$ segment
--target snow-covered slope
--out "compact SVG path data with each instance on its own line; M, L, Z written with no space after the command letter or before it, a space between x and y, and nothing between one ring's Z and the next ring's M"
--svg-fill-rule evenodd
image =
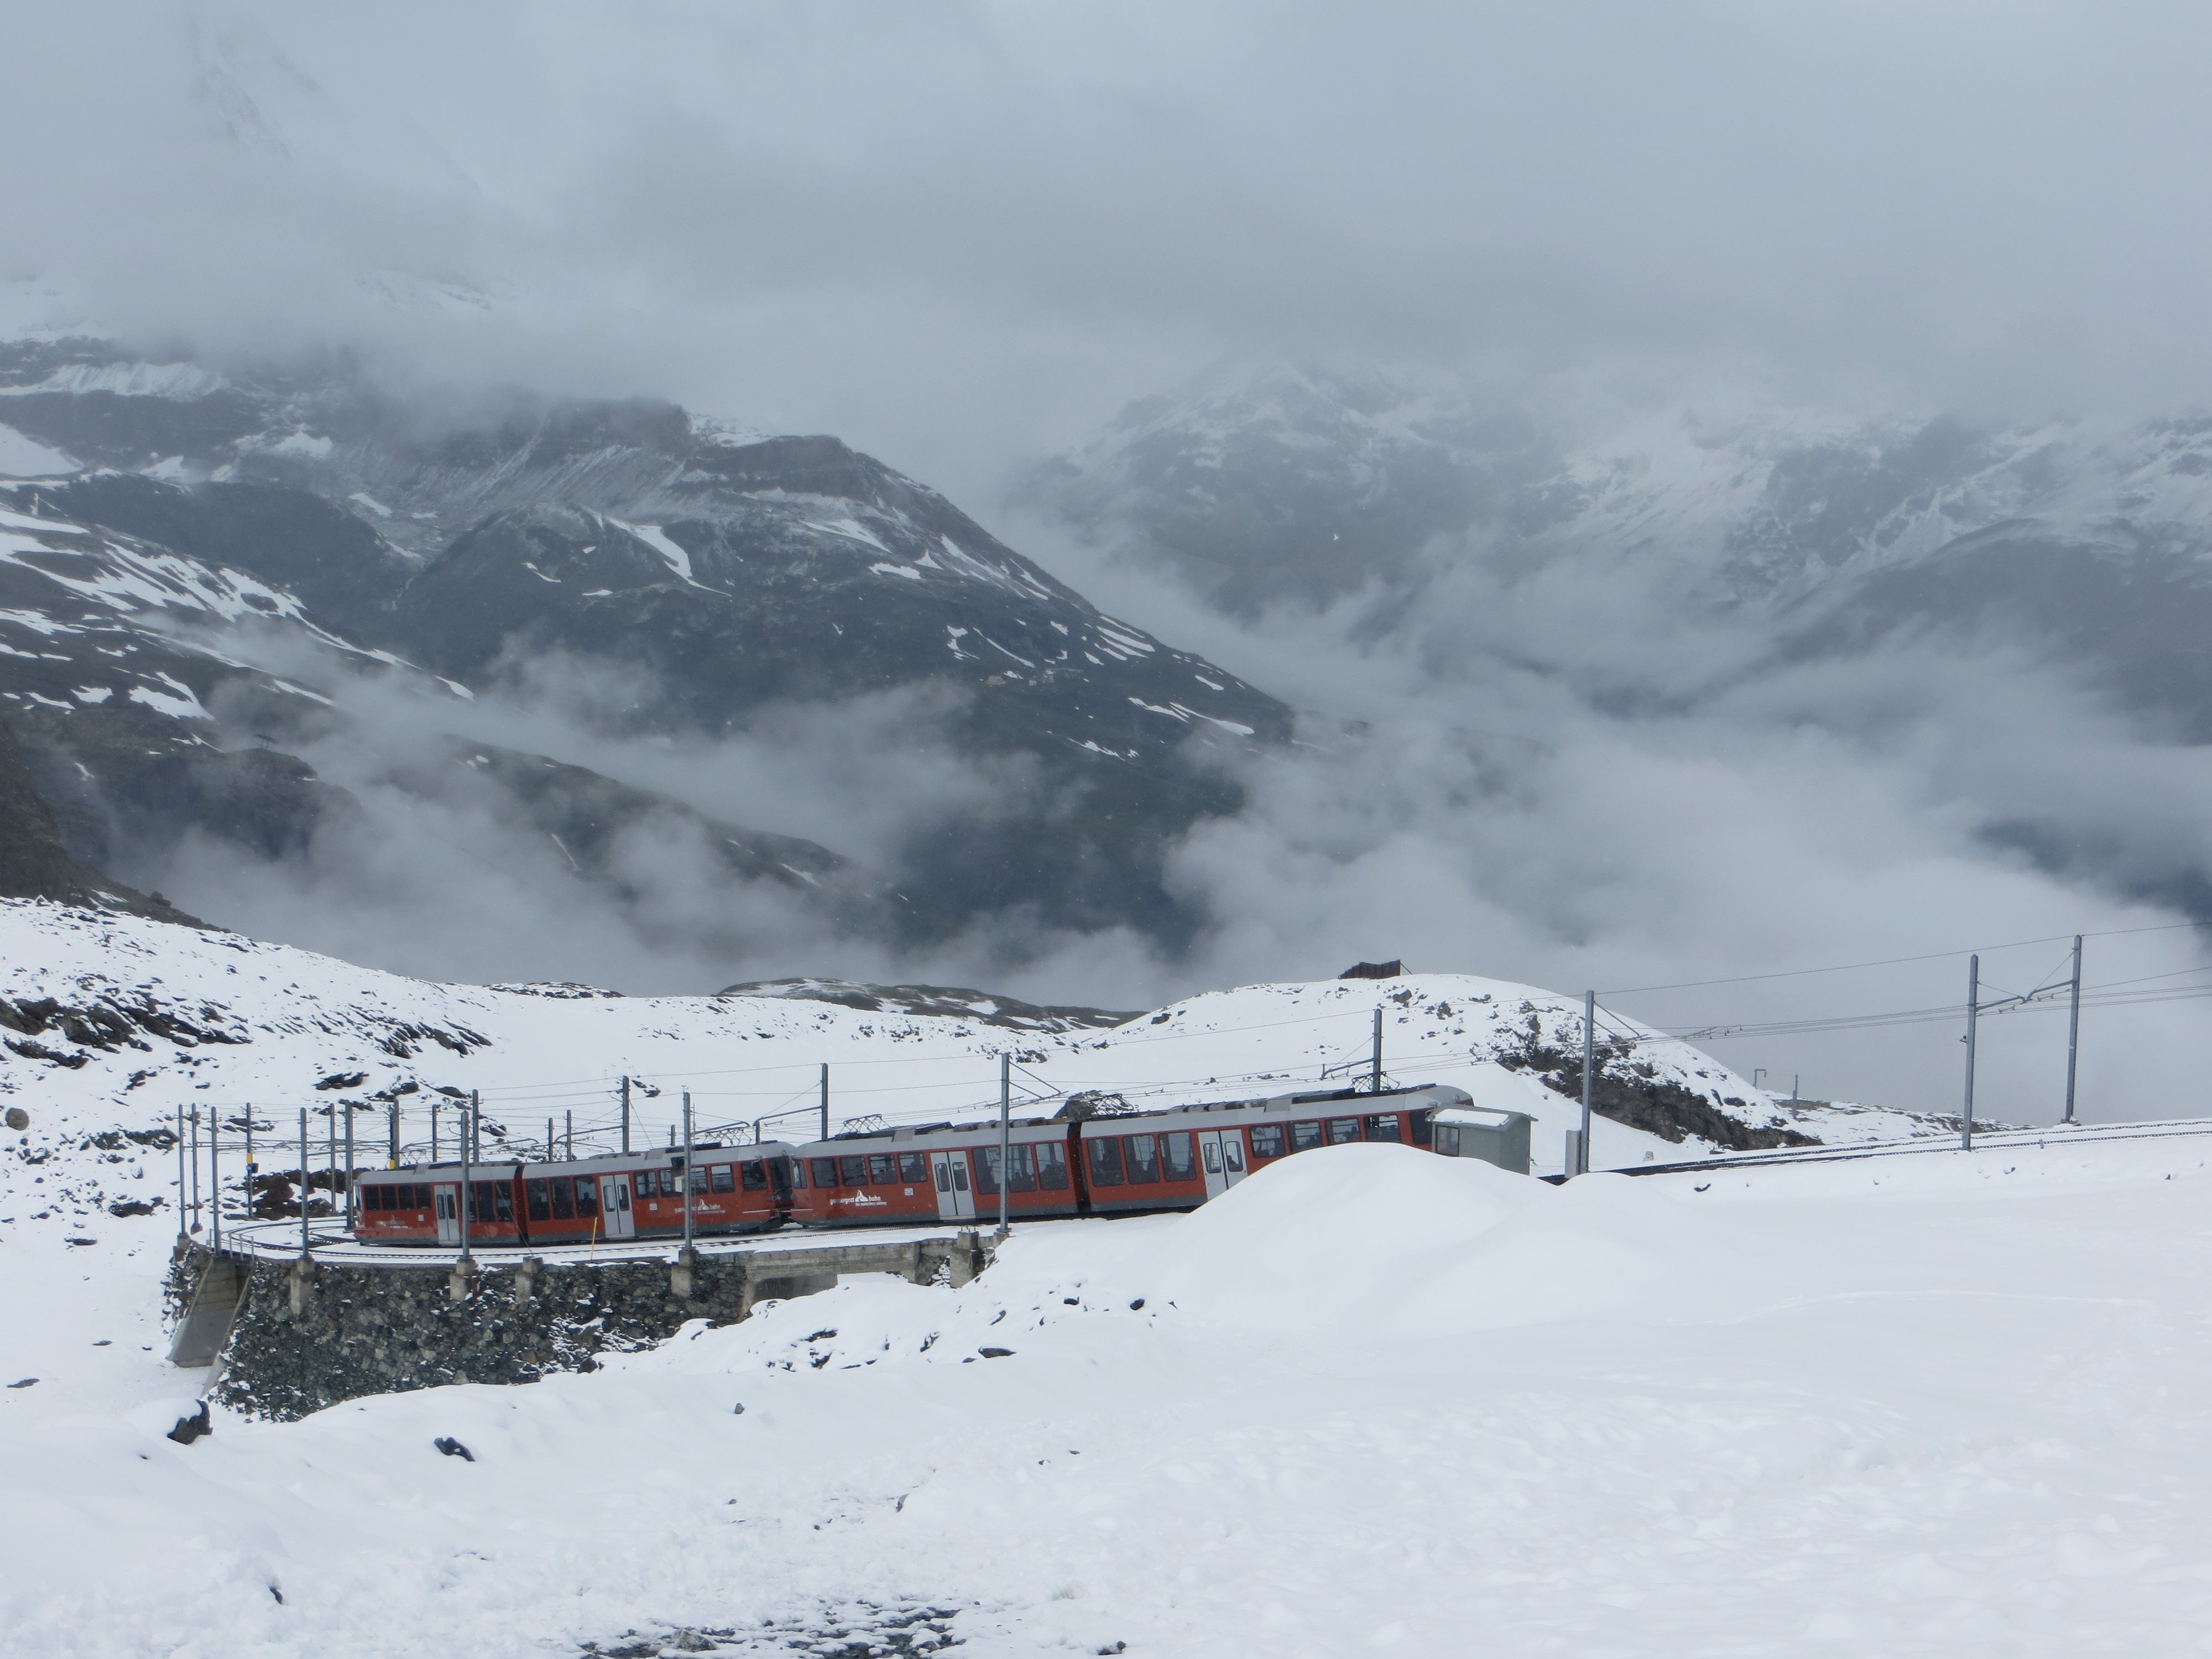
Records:
M1203 994L1103 1030L1039 1012L1009 1020L993 1005L884 1001L830 985L706 998L623 998L561 987L488 988L419 981L231 934L26 901L0 901L0 1017L8 1025L0 1102L31 1113L30 1146L60 1155L89 1134L159 1130L196 1106L240 1135L249 1109L264 1137L295 1134L298 1109L313 1109L319 1140L333 1106L352 1106L360 1143L381 1148L395 1103L406 1149L428 1144L431 1104L477 1092L505 1141L542 1147L547 1119L583 1144L610 1145L622 1078L633 1079L634 1133L661 1139L690 1091L701 1123L740 1125L788 1109L787 1131L807 1130L821 1064L832 1067L833 1127L848 1120L936 1121L995 1110L997 1055L1011 1049L1024 1109L1050 1114L1071 1094L1091 1095L1111 1109L1258 1096L1366 1073L1374 1012L1383 1012L1385 1070L1393 1079L1493 1085L1502 1065L1522 1073L1523 1102L1538 1112L1537 1163L1556 1169L1577 1102L1532 1084L1581 1052L1580 1004L1532 988L1461 975L1264 985ZM1607 1034L1601 1085L1644 1088L1653 1103L1639 1120L1674 1136L1605 1121L1595 1150L1601 1164L1689 1156L1795 1125L1772 1098L1689 1046L1624 1024ZM137 1159L99 1166L99 1184L48 1218L75 1229L112 1200L155 1203L173 1225L174 1169ZM3 1214L26 1212L20 1161Z
M1394 1146L1332 1147L1270 1168L1193 1216L1024 1228L982 1277L959 1291L869 1278L531 1388L456 1387L356 1401L288 1425L216 1416L213 1436L184 1447L161 1437L188 1401L68 1378L111 1362L87 1342L32 1387L0 1392L0 1627L24 1654L469 1655L928 1652L953 1639L983 1655L1484 1654L2120 1654L2188 1652L2212 1613L2211 1433L2196 1404L2212 1346L2200 1313L2212 1274L2204 1135L1641 1181L1602 1175L1557 1188ZM6 1328L85 1334L75 1281L54 1277Z

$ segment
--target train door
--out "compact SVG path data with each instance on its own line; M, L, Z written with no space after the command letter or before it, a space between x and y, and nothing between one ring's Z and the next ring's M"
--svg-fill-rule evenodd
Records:
M1205 1179L1206 1198L1211 1199L1226 1191L1228 1183L1224 1163L1222 1132L1218 1131L1200 1131L1197 1135L1200 1160Z
M1237 1130L1200 1131L1198 1137L1207 1198L1216 1197L1247 1175L1243 1134Z
M635 1237L635 1225L630 1200L630 1178L626 1173L600 1176L601 1212L605 1237L626 1239Z
M437 1232L440 1243L458 1245L460 1241L460 1230L457 1202L458 1187L442 1183L434 1188Z
M933 1176L937 1191L939 1217L943 1219L972 1219L975 1214L973 1194L969 1185L967 1158L963 1152L955 1151L932 1152Z

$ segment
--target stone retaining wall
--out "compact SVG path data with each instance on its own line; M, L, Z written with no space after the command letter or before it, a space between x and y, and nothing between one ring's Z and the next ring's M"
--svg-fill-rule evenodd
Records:
M808 1251L797 1260L740 1254L699 1255L688 1266L657 1261L565 1264L533 1260L458 1278L447 1266L253 1260L211 1395L225 1406L288 1421L350 1398L453 1383L520 1383L555 1371L591 1371L601 1352L634 1351L671 1338L686 1322L735 1322L761 1300L811 1293L835 1285L838 1272L896 1272L923 1283L936 1277L963 1283L981 1267L981 1250L971 1233L958 1240L847 1249L831 1266L830 1251ZM195 1243L173 1261L167 1303L179 1311L210 1256Z

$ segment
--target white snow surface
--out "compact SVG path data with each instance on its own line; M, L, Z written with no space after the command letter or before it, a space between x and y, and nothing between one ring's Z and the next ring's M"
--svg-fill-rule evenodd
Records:
M1537 1109L1541 1146L1575 1109L1495 1062L1529 1030L1557 1045L1580 1018L1575 1000L1471 975L1272 985L1197 996L1115 1027L1053 1033L781 997L639 998L422 983L224 933L15 900L0 904L0 998L181 1017L201 1036L103 1048L51 1029L0 1054L0 1101L33 1120L0 1139L0 1650L45 1656L546 1655L682 1629L837 1628L878 1606L947 1607L969 1652L1178 1654L2147 1653L2185 1650L2212 1611L2207 1429L2192 1403L2212 1350L2207 1135L2003 1137L1971 1157L1942 1148L1795 1167L1725 1163L1632 1180L1604 1173L1563 1188L1396 1146L1333 1147L1272 1165L1192 1216L1027 1224L963 1291L868 1278L529 1388L454 1387L348 1403L289 1425L216 1412L216 1434L186 1448L161 1437L210 1378L166 1366L157 1289L177 1224L175 1156L107 1133L161 1127L180 1104L289 1126L298 1109L407 1083L476 1090L518 1140L571 1108L587 1133L609 1121L614 1078L639 1078L640 1139L659 1140L684 1086L709 1120L806 1104L826 1059L838 1115L982 1116L1007 1044L1027 1087L1115 1089L1135 1104L1276 1093L1363 1051L1380 1005L1390 1073ZM1772 1105L1692 1048L1651 1042L1650 1064L1763 1115ZM1701 1156L1601 1121L1600 1163ZM477 1461L436 1455L451 1434Z
M2154 1141L2081 1139L1818 1165L1545 1184L1401 1147L1350 1146L1286 1159L1191 1216L1024 1227L979 1280L958 1292L872 1277L532 1387L453 1387L347 1403L290 1425L216 1413L216 1434L186 1448L163 1439L195 1386L140 1353L151 1307L109 1276L10 1267L9 1319L56 1367L33 1388L0 1392L0 1629L27 1656L539 1656L685 1630L837 1629L867 1606L944 1607L974 1655L2132 1655L2197 1651L2212 1605L2212 1429L2196 1403L2212 1352L2211 1138L2187 1130ZM459 1437L475 1461L439 1456L436 1437Z
M36 440L10 426L0 425L0 477L33 479L62 476L81 470L81 464L70 456Z

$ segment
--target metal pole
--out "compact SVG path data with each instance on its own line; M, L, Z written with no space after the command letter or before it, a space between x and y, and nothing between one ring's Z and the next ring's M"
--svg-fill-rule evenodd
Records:
M1372 1055L1370 1085L1370 1092L1380 1093L1382 1087L1382 1038L1383 1011L1379 1002L1374 1012L1372 1040Z
M337 1107L334 1103L328 1109L329 1115L327 1127L327 1158L332 1206L336 1210L338 1197Z
M1793 1105L1800 1100L1800 1085L1801 1074L1793 1073L1792 1091L1790 1099Z
M1595 991L1586 991L1585 1000L1580 1135L1578 1160L1580 1167L1571 1173L1578 1175L1589 1172L1593 1109L1593 1090L1595 1056Z
M554 1133L554 1121L550 1115L546 1121L545 1159L549 1163L556 1161L558 1150Z
M631 1080L626 1074L621 1080L621 1151L625 1154L631 1152Z
M191 1109L191 1231L197 1233L201 1230L200 1160L199 1112L195 1104Z
M565 1115L564 1153L566 1161L573 1162L574 1158L574 1145L573 1109L567 1109Z
M250 1218L252 1208L252 1179L256 1168L253 1132L253 1109L250 1103L246 1106L245 1115L245 1145L246 1164L246 1208Z
M820 1091L819 1097L820 1139L826 1141L830 1137L830 1095L829 1066L827 1063L822 1063L820 1070Z
M1001 1114L998 1179L1000 1202L999 1237L1005 1238L1010 1231L1009 1196L1011 1183L1010 1138L1011 1055L1002 1052L1000 1074Z
M1961 1146L1963 1150L1972 1151L1972 1145L1977 1026L1978 1008L1978 955L1970 957L1969 992L1965 1042L1966 1048L1965 1086Z
M345 1224L349 1231L356 1225L354 1173L356 1167L356 1154L354 1139L353 1106L349 1103L344 1106L345 1123Z
M400 1165L400 1108L395 1098L388 1106L388 1168L398 1169Z
M211 1112L210 1123L209 1153L211 1200L211 1242L213 1249L219 1252L222 1246L221 1216L221 1184L219 1164L219 1112Z
M297 1193L300 1214L302 1256L307 1256L311 1249L307 1207L308 1186L307 1182L309 1149L307 1111L303 1106L299 1112L300 1179Z
M441 1103L434 1099L430 1103L431 1124L430 1162L434 1164L441 1160L440 1118Z
M2065 1097L2063 1122L2070 1124L2075 1121L2075 1106L2079 1018L2081 991L2082 936L2077 935L2074 939Z
M189 1204L187 1192L187 1140L185 1108L178 1108L176 1111L176 1143L179 1164L179 1239L188 1237L189 1229Z
M692 1178L693 1146L693 1115L690 1093L688 1090L683 1092L684 1165L681 1173L683 1197L684 1249L687 1260L692 1249L693 1229Z
M466 1125L459 1136L461 1175L459 1194L459 1235L462 1261L471 1261L471 1180L473 1124ZM468 1112L472 1119L477 1109L477 1094L472 1091Z

